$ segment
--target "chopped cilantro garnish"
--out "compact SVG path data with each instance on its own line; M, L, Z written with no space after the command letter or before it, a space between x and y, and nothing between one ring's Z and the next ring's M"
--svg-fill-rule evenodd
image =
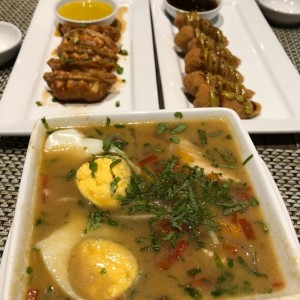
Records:
M192 276L192 277L200 273L201 273L201 268L197 267L198 268L193 268L188 270L187 273L187 275Z
M84 233L86 233L90 231L96 230L101 224L106 223L110 225L115 226L118 224L117 222L110 219L108 210L103 210L94 206L90 211L88 214L88 222L86 227L84 231Z
M98 165L97 162L96 162L93 160L89 162L89 168L91 171L91 175L94 179L95 177L95 173L96 173L98 169Z
M249 273L254 275L258 277L267 277L267 275L258 271L255 269L250 267L244 259L240 256L238 256L236 260L237 260L237 262L241 265L243 269Z
M246 158L242 164L245 165L253 158L253 154L250 155Z
M116 70L117 74L119 74L120 75L124 73L124 68L120 66L120 65L116 63Z
M174 114L175 118L180 118L180 120L183 116L184 115L180 112L175 112Z
M178 136L174 135L175 136L170 137L170 141L172 141L174 143L179 144L180 142L180 138Z
M36 101L36 105L39 107L43 105L42 104L40 101Z
M208 134L210 137L216 137L222 134L224 132L222 130L219 130L212 132Z
M109 135L105 140L104 138L103 145L103 150L105 151L109 151L111 146L113 145L114 146L121 150L125 148L128 144L129 143L125 141L121 139L121 138L116 135L112 134L113 135Z
M50 130L48 129L50 128L48 123L47 122L46 118L44 116L41 120L41 121L43 125L46 130Z
M184 289L191 298L195 300L199 300L202 299L202 296L199 291L194 288L193 288L189 286L185 286Z
M68 181L72 179L76 173L76 170L72 169L66 174L65 179Z
M113 161L110 165L110 169L112 169L123 160L120 159L117 159Z
M121 49L123 48L119 47L119 54L126 56L128 55L128 51L125 49Z
M111 120L108 116L106 119L106 125L107 127L111 125Z
M29 265L26 269L26 274L31 275L33 271L32 267L30 266Z
M190 229L189 233L190 239L197 247L203 247L203 243L201 239L193 229L203 227L210 230L217 231L220 227L214 218L215 214L212 206L216 206L223 210L224 214L228 214L233 212L243 210L252 204L248 201L236 201L231 193L231 186L238 184L233 181L226 182L209 180L204 174L203 169L196 167L190 167L186 165L178 167L177 162L177 158L174 157L164 162L164 169L156 176L150 176L138 174L132 175L130 183L127 189L127 194L119 198L122 205L127 205L129 214L133 214L141 212L150 213L154 215L150 223L155 227L156 222L163 220L170 223L170 225L173 229L169 233L152 235L154 236L158 245L163 242L169 242L173 244L183 231L183 223ZM172 231L180 233L174 235ZM243 203L241 207L239 203Z
M268 226L263 222L261 221L255 221L254 223L258 225L263 231L264 232L266 233L269 232Z
M102 275L106 275L107 272L105 268L103 268L98 272Z
M182 132L187 128L187 124L184 123L180 123L170 130L170 134L172 135L177 134Z
M207 145L207 139L206 132L204 130L198 129L198 135L200 139L200 145Z
M159 123L157 126L157 135L162 135L169 127L167 123Z

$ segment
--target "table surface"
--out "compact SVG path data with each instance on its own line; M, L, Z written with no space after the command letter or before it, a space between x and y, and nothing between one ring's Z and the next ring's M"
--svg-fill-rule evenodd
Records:
M258 135L250 135L261 157L269 169L280 191L288 210L299 240L300 242L300 134L262 134ZM16 202L24 164L29 137L25 136L0 136L0 262L2 257L3 252L8 235L13 219ZM23 37L25 36L38 0L11 0L9 1L1 1L0 8L0 21L5 21L10 22L19 27L22 33ZM271 27L296 69L300 72L300 24L286 27L276 25L270 23ZM0 67L0 100L13 67L14 61L10 61L7 65Z

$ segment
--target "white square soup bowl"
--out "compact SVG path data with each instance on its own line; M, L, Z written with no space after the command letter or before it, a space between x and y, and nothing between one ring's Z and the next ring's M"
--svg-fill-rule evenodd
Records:
M190 110L180 110L184 117L180 120L202 120L214 118L227 120L231 129L233 138L237 141L242 160L253 154L252 158L246 165L247 170L253 187L260 200L260 205L270 232L274 247L286 284L283 290L274 294L255 295L251 297L246 297L242 299L300 299L300 246L289 215L284 202L268 170L256 150L249 136L236 113L229 109L217 108L211 108L205 109L201 108ZM33 225L33 212L35 189L35 185L38 175L39 165L46 135L45 127L41 121L36 122L30 140L17 201L13 225L10 234L10 238L7 242L1 266L0 287L0 299L5 300L23 299L22 294L24 290L26 279L26 268L28 264L28 255L31 229ZM155 122L174 121L174 111L163 110L156 112L101 113L67 116L55 116L47 118L47 124L52 128L86 126L95 126L106 123L107 117L114 123Z

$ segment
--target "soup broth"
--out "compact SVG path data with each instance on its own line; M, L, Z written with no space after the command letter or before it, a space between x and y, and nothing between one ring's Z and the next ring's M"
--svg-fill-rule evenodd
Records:
M269 231L259 206L259 197L252 188L244 168L251 158L251 152L248 159L242 162L237 145L225 120L182 121L178 118L178 122L136 124L108 124L97 128L84 127L76 129L86 137L102 140L104 151L100 154L85 155L86 148L58 147L53 151L44 151L42 156L34 216L28 277L28 285L23 299L202 299L228 298L263 293L274 293L284 288L284 283L269 236ZM86 189L91 188L90 183L85 184L85 180L103 180L108 176L101 165L104 159L112 159L107 172L111 175L107 196L101 192L96 198L95 193ZM122 260L115 269L101 256L103 243L110 246L109 241L123 248L119 252ZM87 240L96 241L97 246L87 246L80 243ZM114 202L109 208L104 203L107 197ZM84 260L79 253L85 249ZM108 253L115 251L106 246ZM88 171L81 169L85 163ZM101 188L98 181L95 188ZM94 259L98 255L101 262ZM123 276L126 283L120 281Z

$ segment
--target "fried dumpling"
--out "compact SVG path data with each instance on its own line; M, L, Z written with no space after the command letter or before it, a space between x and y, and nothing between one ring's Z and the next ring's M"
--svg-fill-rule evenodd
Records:
M75 102L82 101L91 103L94 102L99 102L103 100L111 91L113 86L117 79L115 75L111 73L102 71L96 71L92 73L78 72L54 71L52 72L46 72L44 75L44 79L47 83L52 92L53 96L63 102Z

